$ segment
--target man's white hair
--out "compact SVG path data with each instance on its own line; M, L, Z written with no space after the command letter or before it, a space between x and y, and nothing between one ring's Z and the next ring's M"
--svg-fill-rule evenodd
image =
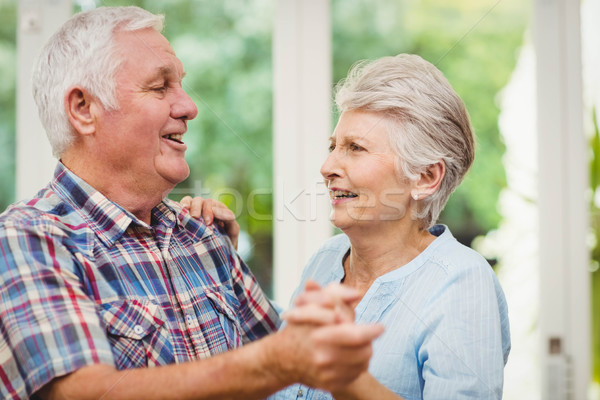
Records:
M121 31L133 31L152 28L159 32L163 29L164 16L151 13L138 7L102 7L74 15L48 41L43 48L34 67L32 78L33 94L42 124L46 131L55 157L59 158L75 139L75 132L66 115L64 97L68 88L74 85L83 87L99 100L104 107L109 110L118 108L116 92L116 73L123 61L117 52L114 40L115 33Z

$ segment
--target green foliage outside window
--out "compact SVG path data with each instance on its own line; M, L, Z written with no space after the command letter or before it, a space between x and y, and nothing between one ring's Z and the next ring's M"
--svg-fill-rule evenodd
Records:
M253 250L247 261L265 288L271 287L272 221L267 217L272 211L272 58L271 51L274 2L267 0L152 0L122 1L110 0L101 5L136 5L167 15L165 32L188 73L183 85L200 109L197 119L191 122L185 139L189 147L187 156L192 172L190 178L178 186L171 197L177 200L186 194L221 195L221 200L240 212L239 223L252 239ZM440 220L450 225L458 238L468 244L472 238L497 227L500 218L496 206L499 192L506 184L501 160L505 149L498 131L499 108L495 99L510 77L529 17L530 4L517 1L443 0L332 0L333 72L334 83L345 76L351 65L357 61L405 52L418 54L439 67L466 103L476 132L478 143L476 162L466 180L451 198ZM15 200L16 39L17 1L0 1L0 190L0 210ZM595 116L595 131L590 144L593 156L590 166L591 187L595 194L600 186L600 136ZM600 315L600 244L592 249L592 261L596 267L592 275L593 316ZM600 383L600 318L593 318L594 364L594 380ZM600 238L600 208L591 201L591 225L596 238ZM246 202L252 192L257 191L251 208L260 218L251 218Z
M191 177L175 189L171 197L176 200L187 194L210 196L221 194L220 199L237 211L239 224L252 240L252 252L246 260L268 292L271 285L272 221L268 216L272 213L272 34L275 2L271 0L151 0L123 1L111 0L96 3L100 5L137 5L166 15L165 35L171 42L187 73L183 86L198 105L200 115L190 124L185 140L188 145L187 159L191 168ZM467 104L478 139L478 150L475 164L467 179L452 197L440 220L451 226L458 239L468 244L473 237L496 227L499 221L496 205L499 192L506 184L501 160L504 150L497 123L499 110L495 100L511 74L527 22L529 5L518 1L434 0L331 0L333 51L332 59L334 83L345 76L351 65L358 60L405 52L419 54L440 68ZM0 68L3 78L0 88L0 139L2 155L0 205L2 209L14 200L15 64L16 2L0 2ZM326 142L313 145L328 146Z
M17 6L16 2L8 2L0 1L0 74L1 78L0 85L0 210L4 210L7 205L14 201L15 191L15 171L16 149L15 145L16 95L16 16Z
M513 0L495 1L464 0L460 1L426 0L389 1L385 0L333 0L332 7L334 41L333 48L334 81L343 78L351 65L360 59L368 59L401 53L415 53L434 64L443 72L467 106L477 138L476 160L466 179L451 197L439 221L448 224L457 238L469 246L473 238L497 227L500 219L496 206L500 190L507 185L502 164L504 145L499 134L498 122L499 108L495 98L507 83L514 68L529 17L530 3Z

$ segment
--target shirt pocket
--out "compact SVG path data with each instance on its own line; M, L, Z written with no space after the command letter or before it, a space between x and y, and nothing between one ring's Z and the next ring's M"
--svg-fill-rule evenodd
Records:
M220 326L227 342L227 346L229 350L242 346L242 340L239 310L239 302L232 290L220 289L216 288L206 288L205 291L206 296L217 313Z
M105 324L108 338L116 365L117 369L125 369L168 364L174 362L172 349L167 328L165 326L166 319L159 305L147 299L122 299L100 305L100 312L102 319Z

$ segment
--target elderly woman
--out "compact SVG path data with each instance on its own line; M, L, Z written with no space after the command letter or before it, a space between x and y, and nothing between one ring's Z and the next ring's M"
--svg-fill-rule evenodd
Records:
M502 398L503 370L510 349L509 326L505 297L492 268L480 254L456 241L447 226L435 224L450 195L460 183L473 162L475 142L466 107L439 70L418 56L403 54L357 64L337 89L336 102L341 114L329 145L330 154L320 169L329 189L332 209L331 220L343 233L331 238L311 258L304 272L297 297L307 282L314 280L322 286L335 281L357 289L362 298L353 304L357 322L379 322L385 326L385 332L375 343L368 373L362 375L342 392L331 394L300 385L293 385L274 395L273 399L342 399L498 399ZM320 322L319 316L309 314L300 315L301 307L287 315L295 322Z
M301 288L308 279L324 285L331 282L341 282L358 290L363 297L354 306L357 322L379 322L385 326L385 332L375 343L369 372L353 383L346 392L334 394L336 398L381 399L385 397L411 399L498 399L502 398L503 370L510 348L507 307L504 295L492 268L480 254L456 241L446 225L434 225L448 198L462 180L474 159L475 140L464 104L438 69L418 56L403 54L357 64L337 89L336 102L341 114L329 145L330 154L320 169L329 190L332 208L331 221L344 232L327 241L310 260L303 274ZM330 399L332 395L296 384L276 395L278 399Z

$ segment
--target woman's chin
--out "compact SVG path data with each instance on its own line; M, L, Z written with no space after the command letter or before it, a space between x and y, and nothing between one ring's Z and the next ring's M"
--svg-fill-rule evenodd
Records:
M332 211L330 215L330 222L337 228L341 230L344 230L344 227L345 225L342 220L344 220L343 219L333 211Z
M357 226L362 223L364 223L360 218L356 218L346 213L340 213L332 212L330 216L330 220L333 225L337 228L345 232L347 230Z

